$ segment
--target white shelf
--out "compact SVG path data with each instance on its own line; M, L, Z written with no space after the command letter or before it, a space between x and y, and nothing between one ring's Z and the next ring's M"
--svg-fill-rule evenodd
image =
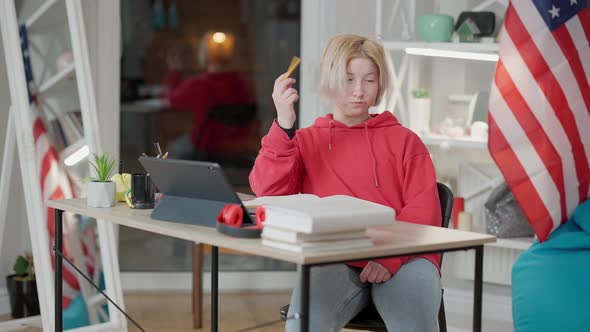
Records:
M524 237L520 238L498 238L496 243L492 243L486 244L486 246L502 248L520 250L527 250L531 246L535 239L534 237Z
M29 33L34 32L42 32L54 26L63 26L63 22L65 22L66 12L64 0L47 0L26 20L25 25Z
M71 78L74 74L75 67L74 66L74 62L52 77L44 82L39 89L39 94L45 94L54 89L61 84L65 83L69 80L71 80Z
M447 98L449 102L464 103L469 103L473 101L474 97L476 97L476 94L449 94Z
M421 138L425 145L430 146L436 146L442 148L451 148L455 147L460 148L483 149L488 150L488 141L475 140L468 138L453 138L445 136L437 135L429 134L431 135L421 135Z
M381 42L385 48L389 50L400 50L402 51L407 48L424 48L441 50L463 52L497 53L499 48L498 43L463 43L441 42L431 42L409 41L384 41Z

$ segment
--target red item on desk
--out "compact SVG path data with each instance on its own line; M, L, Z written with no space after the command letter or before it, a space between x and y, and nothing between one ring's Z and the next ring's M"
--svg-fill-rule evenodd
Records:
M264 223L266 219L266 214L264 206L258 206L256 209L255 217L255 221L258 227L258 228L262 229L264 227Z
M453 205L452 214L451 219L452 217L452 226L454 229L458 229L458 217L459 213L464 211L465 207L464 206L464 198L462 197L455 197L453 201Z
M237 204L227 204L222 209L217 217L217 221L231 226L237 226L237 227L241 226L243 219L243 211L241 206Z
M244 217L244 211L242 207L238 204L227 204L221 210L217 217L217 221L226 225L236 227L241 227L243 223ZM266 218L265 209L263 206L258 206L256 210L255 217L256 228L261 229L263 228L263 225Z

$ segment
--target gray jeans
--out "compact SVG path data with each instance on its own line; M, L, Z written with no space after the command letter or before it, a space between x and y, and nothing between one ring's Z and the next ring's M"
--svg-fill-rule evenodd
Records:
M397 273L385 283L379 284L364 283L360 281L359 275L361 270L341 264L312 267L310 271L310 331L318 332L339 331L372 300L385 323L388 331L413 332L411 331L424 332L437 331L437 316L441 300L441 283L438 270L432 263L425 259L414 259L403 265ZM300 311L300 286L298 285L293 292L288 317L292 317L294 313ZM295 319L288 319L286 326L286 331L291 332L300 331L300 321Z

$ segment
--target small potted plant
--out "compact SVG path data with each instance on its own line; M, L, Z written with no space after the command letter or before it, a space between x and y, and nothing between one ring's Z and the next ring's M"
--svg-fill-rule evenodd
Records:
M409 128L417 134L421 135L424 131L429 133L430 127L430 116L431 106L430 91L424 88L420 88L412 91L412 97L410 101L409 108Z
M8 291L11 308L11 313L13 318L20 318L39 315L40 311L35 275L34 270L33 258L31 254L27 254L18 256L14 266L15 273L7 276L6 279L6 286Z
M96 177L91 177L88 184L87 205L91 207L111 207L115 205L116 191L116 186L114 182L110 180L115 164L115 160L111 159L106 153L100 156L94 155L94 160L90 162Z

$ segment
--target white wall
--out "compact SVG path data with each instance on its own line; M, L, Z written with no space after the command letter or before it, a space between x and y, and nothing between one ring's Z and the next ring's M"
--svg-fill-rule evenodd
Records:
M302 0L302 15L301 52L302 60L301 64L300 93L301 97L300 106L300 116L299 123L300 127L306 127L312 124L315 118L328 112L329 108L321 103L318 91L319 83L319 67L321 52L325 43L336 34L349 33L362 34L375 38L375 2L351 0Z
M100 133L100 139L103 150L118 159L119 155L120 89L120 64L121 44L120 5L119 0L103 0L99 1L82 1L87 35L91 67L94 84Z

